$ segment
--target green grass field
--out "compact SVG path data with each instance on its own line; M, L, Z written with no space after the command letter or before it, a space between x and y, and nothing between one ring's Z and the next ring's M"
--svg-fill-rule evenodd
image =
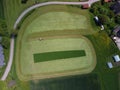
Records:
M35 63L40 62L50 61L59 59L63 59L72 58L79 57L86 56L85 51L83 50L73 50L69 51L62 51L50 52L40 53L34 54L34 61Z

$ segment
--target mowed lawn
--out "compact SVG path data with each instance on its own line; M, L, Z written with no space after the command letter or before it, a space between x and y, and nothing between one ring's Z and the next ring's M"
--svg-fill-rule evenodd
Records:
M79 57L86 56L85 51L83 50L73 50L69 51L62 51L50 52L40 53L34 54L34 61L35 63L40 62L51 61L52 60L63 59L72 58Z
M94 52L93 48L90 42L85 38L64 38L60 39L55 39L39 41L40 40L35 40L27 42L25 41L27 40L22 40L22 44L21 47L22 47L20 51L20 58L18 58L17 67L17 72L24 76L24 79L22 77L22 81L23 80L28 79L29 80L37 78L41 78L40 79L48 77L58 76L62 75L62 76L66 75L87 73L91 72L94 68L96 64ZM84 50L86 54L86 56L82 57L69 58L65 59L60 59L44 62L34 63L34 54L37 53L53 52L58 51L69 51L72 50ZM21 79L20 75L17 76ZM46 56L46 57L50 57L51 58L50 56ZM32 79L31 77L32 75ZM44 74L46 75L43 75Z
M63 30L81 30L81 32L87 32L87 30L89 27L89 25L87 25L87 18L85 16L72 13L64 12L51 12L44 14L39 16L39 17L32 21L26 29L26 32L29 33L33 33L47 31Z

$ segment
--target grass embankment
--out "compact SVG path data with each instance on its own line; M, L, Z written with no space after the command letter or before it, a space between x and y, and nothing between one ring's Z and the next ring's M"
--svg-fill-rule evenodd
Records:
M62 51L52 52L40 53L34 54L34 61L35 63L40 62L48 61L60 59L72 58L85 56L86 55L84 50L73 50L69 51Z

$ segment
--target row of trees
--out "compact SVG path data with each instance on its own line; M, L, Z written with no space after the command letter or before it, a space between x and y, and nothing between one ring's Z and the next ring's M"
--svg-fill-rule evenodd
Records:
M103 25L107 27L107 29L113 29L115 25L116 26L118 24L120 24L120 16L119 15L115 15L113 11L111 9L110 11L110 6L114 3L112 2L106 3L100 2L96 2L98 3L95 3L91 6L90 11L92 13L94 14L92 15L98 16L101 21Z

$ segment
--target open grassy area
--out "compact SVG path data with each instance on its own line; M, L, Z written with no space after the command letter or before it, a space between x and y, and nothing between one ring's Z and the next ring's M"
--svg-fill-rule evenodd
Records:
M50 61L59 59L63 59L72 58L79 57L86 56L85 51L83 50L73 50L69 51L62 51L50 52L40 53L34 54L34 61L35 63L40 62Z
M92 74L90 75L75 76L69 77L65 77L53 79L45 80L41 81L37 80L39 81L35 80L37 81L31 81L30 85L31 89L32 90L101 90L101 88L99 84L99 79L97 75L96 74Z

